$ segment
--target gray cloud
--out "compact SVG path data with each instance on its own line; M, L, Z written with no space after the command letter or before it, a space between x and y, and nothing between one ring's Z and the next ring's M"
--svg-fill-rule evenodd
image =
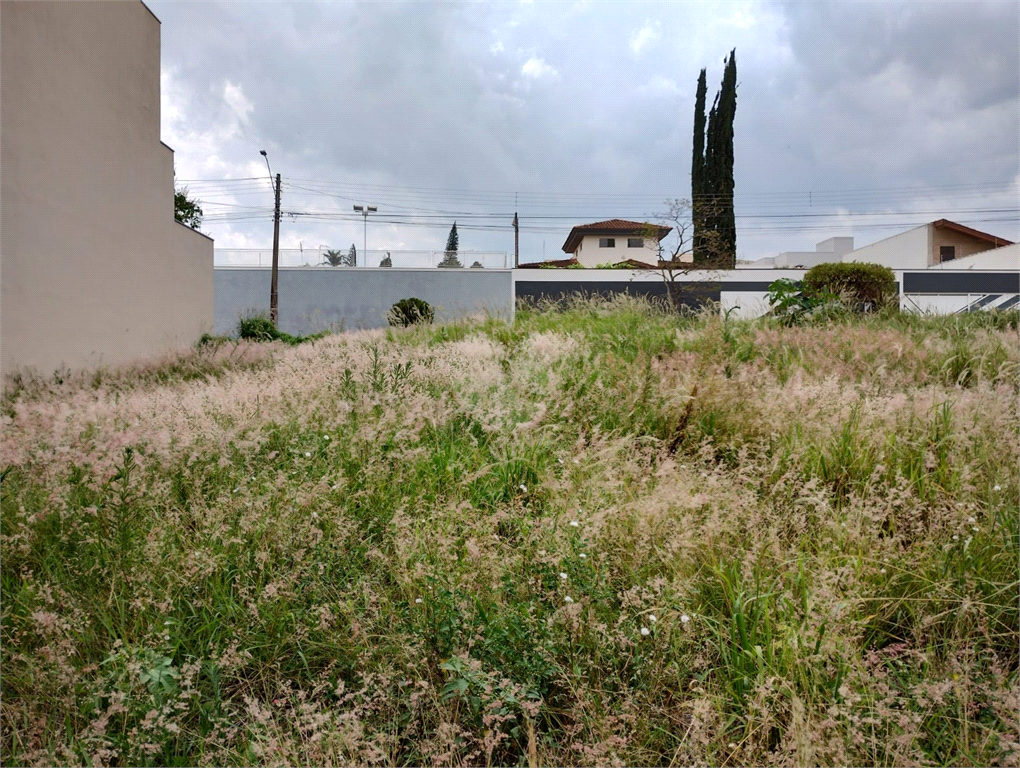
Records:
M834 234L854 234L862 244L891 233L864 219L808 220L816 230L765 214L886 210L903 213L892 224L949 216L1010 238L1020 237L1017 221L979 222L980 215L954 212L1016 205L1018 169L1018 6L1014 3L792 4L463 4L381 3L359 4L168 3L152 1L163 23L164 97L172 109L164 118L164 134L175 149L181 178L258 174L264 147L285 179L332 181L334 198L288 189L285 208L349 210L350 198L367 199L392 212L400 207L502 214L512 210L514 191L526 227L521 246L527 257L554 256L572 224L614 216L637 217L661 209L663 198L688 195L694 80L705 65L713 93L721 77L723 56L736 46L740 81L735 142L739 248L742 259L805 247ZM360 243L360 223L293 221L284 228L284 242ZM440 248L452 217L432 227L374 227L374 245ZM264 222L210 222L207 228L223 244L253 244L269 230ZM462 230L462 247L511 250L511 233ZM265 200L267 189L220 199L246 205ZM239 115L225 96L228 84L252 105Z

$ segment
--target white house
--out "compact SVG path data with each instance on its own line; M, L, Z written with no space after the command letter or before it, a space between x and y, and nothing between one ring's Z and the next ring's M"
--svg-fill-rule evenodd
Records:
M1020 244L1009 245L933 265L928 269L977 270L1002 271L1015 271L1020 270Z
M845 255L853 250L854 237L833 237L816 244L816 251L798 252L783 252L774 257L763 258L752 262L738 262L737 268L744 269L779 268L786 269L809 268L822 263L841 261Z
M852 251L843 256L843 262L864 262L881 264L895 270L921 270L965 258L980 253L1012 245L1011 241L944 219L940 219ZM946 268L957 268L953 265Z
M672 228L654 224L615 219L573 227L562 247L563 251L572 255L583 267L595 267L601 265L632 261L655 267L659 261L659 242L669 234Z

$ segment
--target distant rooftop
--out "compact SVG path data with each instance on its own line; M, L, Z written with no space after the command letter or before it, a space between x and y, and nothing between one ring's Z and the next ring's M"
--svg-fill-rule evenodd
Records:
M603 234L610 235L644 235L655 233L660 242L673 228L646 222L639 222L617 219L611 219L605 221L597 222L573 227L562 248L563 252L572 253L585 235Z

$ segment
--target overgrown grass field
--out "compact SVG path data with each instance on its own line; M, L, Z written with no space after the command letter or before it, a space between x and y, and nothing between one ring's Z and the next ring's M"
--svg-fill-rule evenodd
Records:
M494 320L332 336L297 346L226 342L129 371L11 383L2 401L0 759L5 765L1017 765L1019 761L1018 456L1020 361L1016 313L927 318L886 313L784 328L770 320L738 321L711 315L679 318L643 302L620 300L520 311L513 326Z

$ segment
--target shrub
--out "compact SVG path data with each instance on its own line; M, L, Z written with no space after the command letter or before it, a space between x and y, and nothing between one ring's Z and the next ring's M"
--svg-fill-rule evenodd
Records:
M388 318L389 324L393 326L401 326L406 327L413 324L421 323L430 324L434 318L434 310L427 301L414 297L397 301L391 308Z
M269 317L263 314L253 314L240 318L238 326L238 338L256 341L270 341L280 339L282 334Z
M305 336L295 336L279 330L267 315L259 313L246 316L240 319L238 327L238 336L242 339L261 342L272 341L281 341L290 345L296 345L306 341L314 341L328 335L328 330Z
M891 269L877 264L867 263L823 263L809 269L804 276L804 285L814 293L830 293L843 296L849 294L852 302L858 304L877 306L882 304L894 295L896 291L895 277Z

